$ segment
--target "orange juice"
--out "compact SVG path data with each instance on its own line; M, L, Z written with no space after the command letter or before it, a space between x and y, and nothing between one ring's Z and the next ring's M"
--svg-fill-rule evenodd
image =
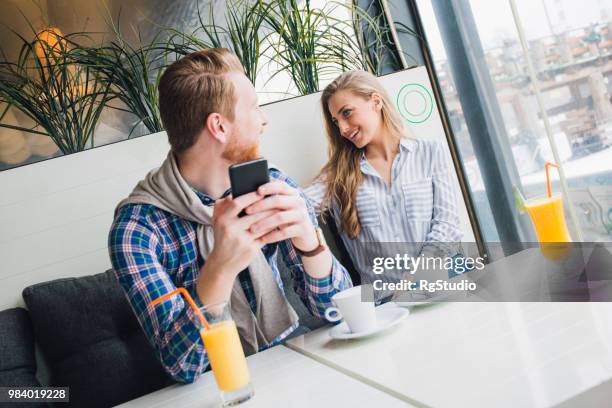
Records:
M549 259L559 259L563 257L569 249L569 245L557 244L553 243L560 243L571 242L571 238L566 223L561 196L555 194L554 196L535 199L525 202L526 209L533 223L539 241L541 246L542 253Z
M226 392L237 390L249 384L250 380L250 375L235 323L232 319L212 324L209 330L202 330L201 334L212 369L215 378L219 389Z

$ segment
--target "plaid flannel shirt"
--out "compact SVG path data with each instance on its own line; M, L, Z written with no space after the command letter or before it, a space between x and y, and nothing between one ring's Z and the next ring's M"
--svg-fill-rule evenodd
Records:
M146 336L155 349L164 368L177 381L192 382L205 371L208 365L208 360L193 311L179 295L154 307L150 306L151 301L179 287L184 287L199 304L199 299L195 289L200 269L205 261L198 252L196 241L196 224L148 204L131 204L123 207L117 212L108 237L109 254L114 271ZM266 245L262 250L271 268L278 285L283 291L283 285L277 263L277 255L279 251L292 276L294 289L310 312L315 316L322 317L326 308L331 306L331 296L352 285L349 275L343 266L333 257L331 275L320 279L310 277L305 271L300 258L289 239L278 243ZM251 282L248 276L239 280L253 309L255 301ZM295 182L275 169L270 169L271 179L281 180L293 187L298 187ZM308 211L313 225L317 225L315 213L309 201L300 190L307 204ZM298 327L298 322L275 339L272 344L278 343ZM195 191L205 205L214 205L214 200L205 194Z

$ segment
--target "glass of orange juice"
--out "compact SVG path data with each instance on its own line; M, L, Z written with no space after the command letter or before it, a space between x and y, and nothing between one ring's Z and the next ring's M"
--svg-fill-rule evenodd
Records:
M568 255L570 247L567 243L572 241L566 222L564 214L562 197L558 194L547 197L543 197L526 200L524 204L534 226L540 245L542 253L546 258L553 260L563 259Z
M218 387L220 391L223 406L231 406L239 404L251 398L254 394L250 379L250 374L235 322L232 319L228 302L226 302L206 306L200 309L211 328L200 327L200 332L211 367Z

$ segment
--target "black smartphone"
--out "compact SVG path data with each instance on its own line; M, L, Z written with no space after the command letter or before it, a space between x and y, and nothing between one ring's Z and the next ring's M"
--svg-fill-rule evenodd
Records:
M258 187L269 182L268 164L266 159L262 158L232 165L229 169L229 174L231 185L232 194L234 198L238 197L245 194L256 191Z

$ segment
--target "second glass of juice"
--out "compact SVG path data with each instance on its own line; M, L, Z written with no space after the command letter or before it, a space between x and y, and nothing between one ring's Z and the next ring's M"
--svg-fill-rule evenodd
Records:
M550 197L543 197L527 200L525 203L525 207L533 223L543 255L547 258L553 260L557 260L565 258L568 254L570 247L567 243L572 241L567 226L563 208L563 203L560 195L553 195Z
M226 302L204 306L200 310L210 325L209 329L199 327L206 351L216 382L221 394L221 398L224 406L230 406L239 404L251 398L254 394L250 379L250 375L246 360L235 323L231 317L229 304Z

